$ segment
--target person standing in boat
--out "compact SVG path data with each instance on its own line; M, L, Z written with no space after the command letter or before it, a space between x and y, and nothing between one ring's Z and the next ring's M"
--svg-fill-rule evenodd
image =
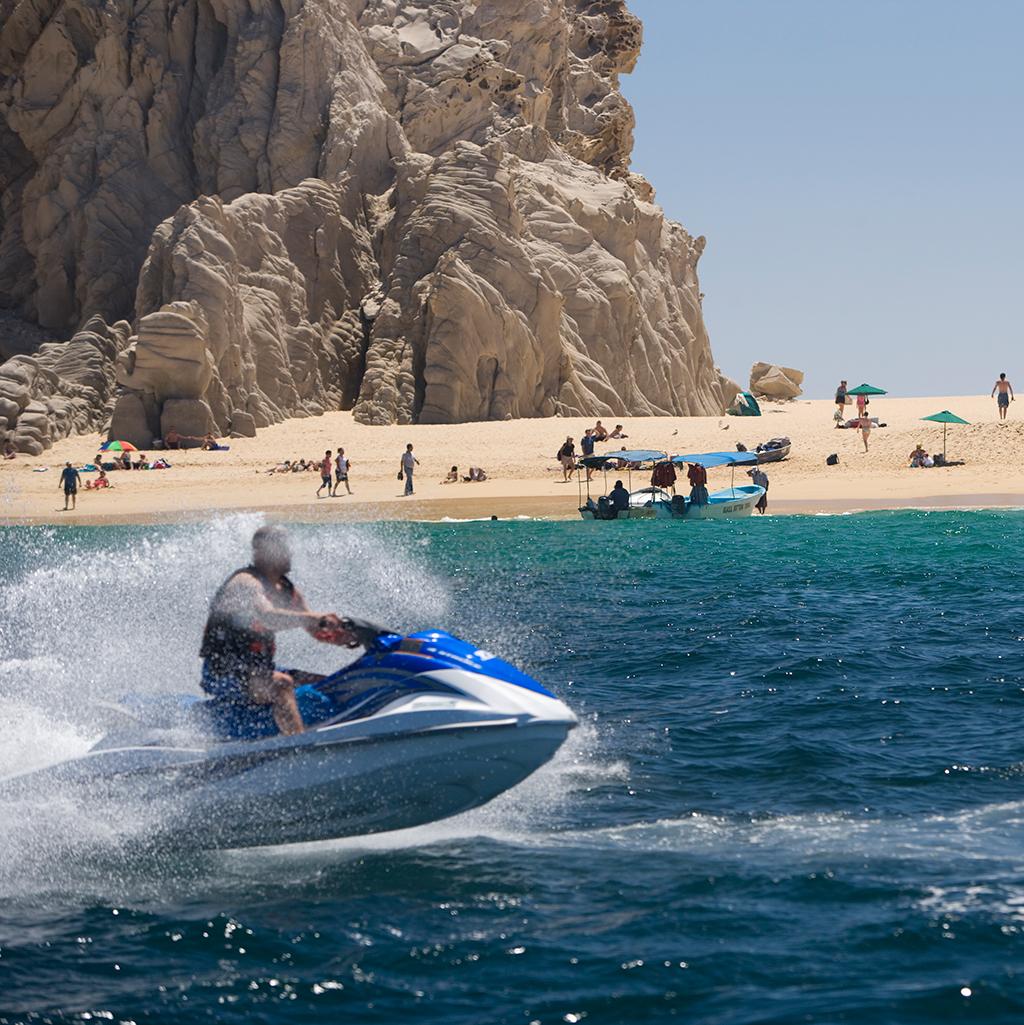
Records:
M289 629L304 629L321 642L354 646L359 643L336 614L313 612L288 576L292 555L286 531L277 526L263 526L252 537L252 564L233 572L213 596L200 650L203 661L201 687L210 696L244 704L271 706L275 722L283 735L302 733L304 726L294 693L296 679L275 668L275 633Z
M692 504L700 506L707 505L709 500L707 488L707 471L701 463L690 463L687 473L687 477L691 487L690 500Z

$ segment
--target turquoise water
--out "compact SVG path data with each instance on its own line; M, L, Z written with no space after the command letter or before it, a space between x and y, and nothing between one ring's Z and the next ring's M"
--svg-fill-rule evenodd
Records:
M909 513L698 524L467 523L297 527L297 576L314 603L404 627L445 626L511 658L552 686L584 721L553 765L483 810L407 833L289 849L211 854L141 854L149 809L126 807L99 819L59 792L0 807L0 1021L504 1023L713 1023L1019 1021L1024 1010L1024 633L1017 590L1024 568L1024 513ZM0 775L84 752L99 731L94 702L128 690L171 691L193 677L206 596L243 555L254 520L238 517L197 527L0 531ZM330 651L299 640L284 655L321 669Z

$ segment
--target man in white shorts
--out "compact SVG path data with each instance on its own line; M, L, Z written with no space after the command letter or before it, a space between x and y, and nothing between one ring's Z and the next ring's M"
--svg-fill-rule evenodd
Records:
M353 494L349 485L349 474L350 462L346 457L343 448L339 448L335 460L335 482L332 497L337 495L339 486L344 483L347 494Z

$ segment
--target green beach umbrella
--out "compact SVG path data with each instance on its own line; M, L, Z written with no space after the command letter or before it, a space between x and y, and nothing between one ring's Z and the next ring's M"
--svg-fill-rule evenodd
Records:
M139 451L131 442L117 440L112 440L106 442L100 447L100 451L109 452L126 452Z
M944 428L943 437L943 456L944 462L946 455L946 438L949 424L969 425L969 422L946 409L941 412L928 416L922 418L923 421L937 422L942 423Z
M861 395L868 396L884 395L888 394L885 390L865 383L858 386L847 391L848 395Z

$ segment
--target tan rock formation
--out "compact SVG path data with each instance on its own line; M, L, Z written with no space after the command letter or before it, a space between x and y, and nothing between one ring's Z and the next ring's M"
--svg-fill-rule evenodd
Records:
M756 361L751 368L749 390L756 396L780 399L793 399L802 394L803 372L795 369Z
M602 415L721 413L731 386L715 369L700 310L696 267L704 243L665 219L647 182L628 171L634 117L618 89L618 74L632 70L639 51L641 28L622 0L297 0L281 6L226 0L110 0L99 8L89 0L0 1L0 312L0 355L35 353L42 337L67 338L89 317L137 324L131 345L115 344L121 390L114 426L145 441L160 430L166 402L191 402L190 423L209 416L218 431L244 433L282 418L352 407L364 422L443 421L575 413Z

